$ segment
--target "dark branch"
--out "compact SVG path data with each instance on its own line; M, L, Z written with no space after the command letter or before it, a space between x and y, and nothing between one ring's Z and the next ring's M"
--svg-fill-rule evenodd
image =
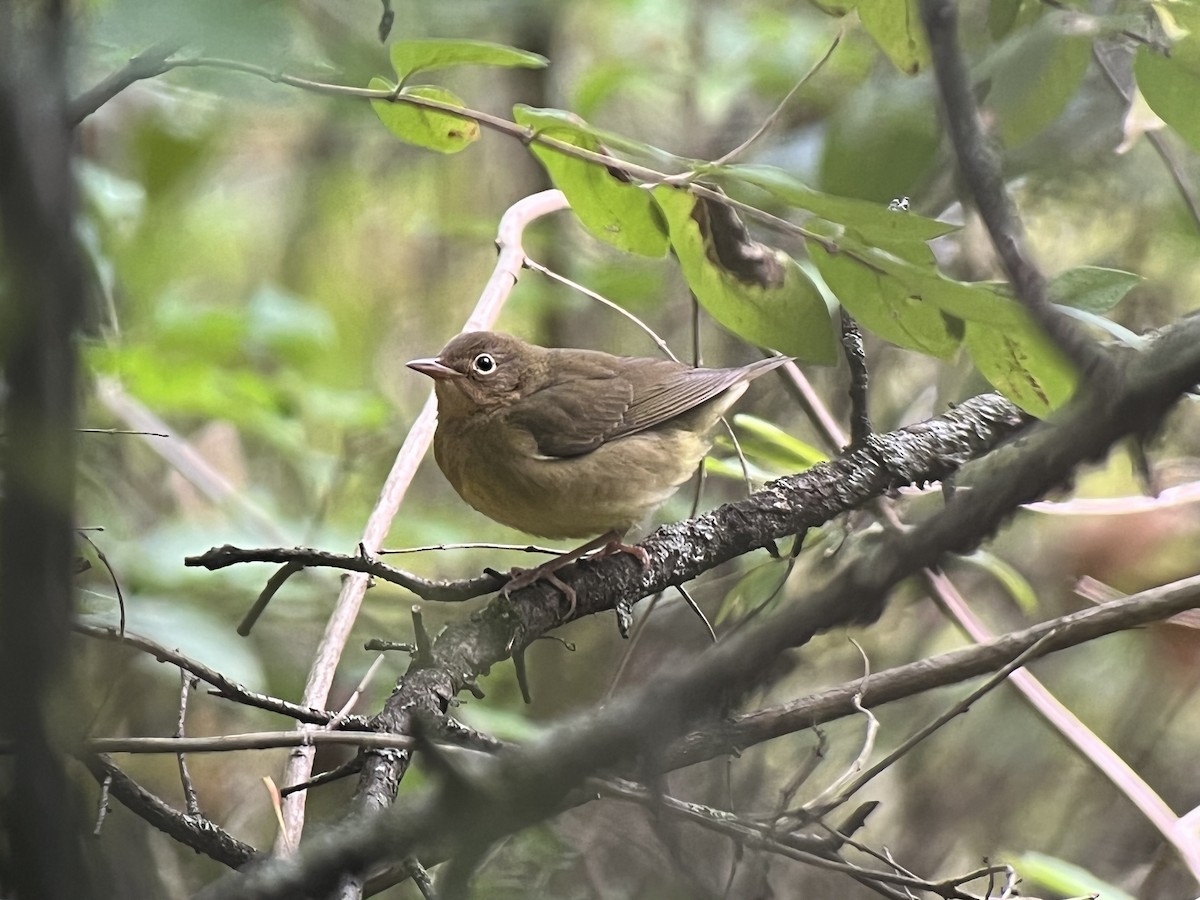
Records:
M228 678L223 674L188 657L178 651L169 649L149 639L130 633L120 634L114 629L75 623L71 627L77 632L93 638L120 643L150 654L160 661L172 664L191 673L216 688L217 695L243 704L290 717L300 722L323 725L332 719L336 713L313 709L254 691ZM363 719L356 717L341 724L346 729L361 726Z
M992 672L1045 639L1030 656L1030 660L1116 632L1167 619L1181 611L1200 605L1200 575L1047 621L979 645L970 646L873 674L865 682L861 677L782 705L734 717L680 738L663 756L667 769L680 768L858 713L852 701L860 693L862 706L868 709Z
M1117 373L1112 362L1074 321L1060 314L1049 300L1045 278L1030 259L1025 245L1025 233L1010 196L1005 189L999 153L984 136L969 69L959 47L956 0L921 0L921 16L928 35L935 74L945 111L945 122L955 149L961 176L988 230L999 257L1017 295L1040 326L1066 356L1093 382L1093 387L1102 395L1110 389Z
M850 372L850 381L849 394L851 402L851 447L859 447L873 431L868 412L868 393L869 375L862 332L856 321L843 306L840 313L841 329L841 341Z
M88 874L80 837L89 831L58 746L61 731L49 717L61 719L48 694L63 664L74 595L76 448L75 439L78 336L88 285L76 231L77 196L64 81L69 70L68 3L32 1L0 4L0 273L0 307L3 311L3 433L0 512L0 737L13 740L15 759L0 769L0 830L6 831L5 851L5 893L15 896L89 898L97 894Z
M232 565L251 562L266 562L305 567L327 567L364 573L408 589L424 600L431 602L460 602L501 589L507 578L489 574L461 581L441 581L425 579L389 565L365 554L339 554L307 548L278 548L242 549L228 544L185 559L185 566L203 567L212 571Z
M236 870L259 855L253 847L240 841L205 817L181 813L141 786L113 763L107 755L90 755L81 760L99 783L108 781L110 796L117 798L130 810L159 830L187 846Z
M69 104L67 118L70 126L74 127L126 88L138 81L158 76L173 67L165 61L182 46L177 42L165 41L156 44L130 59L124 67L108 76Z

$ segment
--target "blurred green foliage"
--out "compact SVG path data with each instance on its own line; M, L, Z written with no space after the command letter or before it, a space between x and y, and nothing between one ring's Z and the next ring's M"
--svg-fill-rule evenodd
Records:
M496 222L511 203L554 182L573 196L581 224L562 213L524 235L528 254L648 321L684 359L697 347L708 364L743 362L755 352L736 335L827 363L835 360L827 299L837 296L868 328L872 419L881 431L929 417L992 382L1041 414L1070 395L1075 375L992 283L1000 274L976 220L962 212L913 2L707 4L682 0L601 0L580 4L527 1L514 4L398 4L396 45L433 37L452 58L463 39L512 46L550 60L548 69L459 66L420 76L468 107L537 127L571 144L675 172L738 147L840 35L831 57L797 92L759 143L728 165L700 171L738 199L800 224L806 234L786 233L742 215L753 239L788 254L789 292L763 292L751 327L739 292L702 289L722 277L700 236L679 237L694 215L693 195L665 187L681 208L655 207L638 185L484 129L449 157L402 143L361 99L325 96L216 67L182 67L127 89L79 126L83 234L96 277L96 299L84 341L89 426L141 429L103 387L115 382L173 436L82 435L81 516L113 565L130 611L130 625L272 694L298 699L338 583L328 572L290 580L248 641L232 631L270 572L259 565L212 574L183 568L182 557L219 544L307 544L350 553L428 386L402 362L433 353L462 325L493 265ZM1194 179L1197 130L1194 4L1058 9L1030 0L963 0L964 38L987 120L1002 140L1011 187L1058 300L1138 333L1193 310L1200 285L1200 235L1161 159L1136 133L1121 154L1124 107L1089 58L1120 27L1177 41L1170 58L1145 45L1136 51L1135 77ZM877 782L885 807L863 834L930 878L967 870L999 846L1064 857L1131 889L1158 846L1144 821L1010 697L1000 692ZM378 3L249 4L100 0L78 10L76 84L81 92L151 43L179 41L182 56L230 58L315 81L361 87L432 66L391 66L375 35ZM1075 607L1071 580L1086 573L1128 592L1193 572L1197 519L1187 508L1103 520L1021 515L989 546L985 566L950 565L964 593L998 631ZM1045 661L1037 671L1180 810L1196 803L1192 768L1198 733L1194 631L1166 624ZM646 814L596 803L505 845L482 877L495 896L543 884L546 896L693 896L672 873L673 855L692 865L691 888L720 890L732 864L727 844L677 846ZM576 652L546 641L529 651L535 706L523 708L507 664L482 681L489 696L460 710L478 726L518 737L703 650L707 634L678 599L661 602L625 670L612 622L578 622L565 631ZM177 672L95 646L81 656L73 685L98 708L95 733L170 733L178 693ZM556 283L525 273L498 326L537 341L647 355L654 345L625 319ZM711 619L799 599L864 524L857 515L813 535L794 573L758 554L719 571L692 591ZM806 733L750 749L730 768L715 763L672 776L671 789L722 806L768 811L814 738ZM740 430L754 475L775 476L835 452L787 394L763 378L741 406L755 415ZM257 777L277 774L284 752L208 760L201 803L240 837L268 847L275 824ZM426 464L388 538L391 546L524 538L474 514ZM958 645L959 638L914 587L900 592L880 624L854 633L875 671ZM763 706L862 675L862 657L841 635L822 635L753 699ZM383 584L370 591L330 703L343 703L372 660L355 647L368 637L407 638L411 596ZM523 554L478 550L404 555L402 565L428 577L460 577L524 562ZM763 876L776 896L866 896L848 883L776 861ZM880 710L881 742L891 747L953 701L954 688ZM1181 480L1193 478L1200 430L1191 411L1168 422L1155 449ZM192 734L288 727L281 719L208 700L188 723ZM1139 492L1128 457L1117 454L1079 477L1078 491L1095 497ZM830 751L804 795L833 780L859 751L861 721L829 727ZM180 896L214 876L186 850L155 834L156 853L172 857ZM834 417L847 420L844 365L807 370ZM116 592L101 565L81 577L88 612L111 622ZM131 770L170 800L179 792L173 765L161 759ZM314 790L309 807L317 821L340 814L350 785ZM391 658L357 708L376 710L407 661ZM709 479L702 505L739 496L736 479ZM934 496L900 500L904 519L937 514ZM223 480L215 489L197 462L162 452L168 442L192 451ZM693 495L681 491L659 517L686 517ZM432 627L470 612L425 606ZM900 195L912 197L913 214L886 211ZM717 472L742 471L725 450ZM347 758L321 751L318 770ZM381 118L404 108L377 101Z

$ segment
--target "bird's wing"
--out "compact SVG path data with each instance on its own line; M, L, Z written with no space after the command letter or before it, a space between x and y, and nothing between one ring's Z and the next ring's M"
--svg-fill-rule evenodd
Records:
M633 400L634 391L628 380L620 375L620 359L606 354L575 352L570 355L555 353L543 384L512 407L506 415L509 422L528 431L534 439L539 453L547 457L570 457L582 455L597 448L621 425Z
M597 354L593 359L577 357L569 367L558 366L551 381L527 399L537 399L532 403L522 403L510 413L510 421L528 430L535 438L539 454L551 457L577 456L592 451L607 441L655 427L714 398L740 382L753 378L783 363L783 358L767 359L747 368L712 369L693 368L666 360L652 360L635 380L623 376L615 358Z
M689 411L717 397L739 383L751 380L781 364L786 359L779 357L766 359L746 367L714 369L679 366L669 363L676 371L665 370L660 379L648 379L635 389L635 395L620 427L608 437L613 438L654 427Z

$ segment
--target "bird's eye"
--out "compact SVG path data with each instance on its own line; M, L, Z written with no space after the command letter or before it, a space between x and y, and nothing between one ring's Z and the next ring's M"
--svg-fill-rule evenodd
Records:
M485 352L477 355L472 362L472 369L477 373L481 375L490 375L496 370L497 364L494 358L491 354Z

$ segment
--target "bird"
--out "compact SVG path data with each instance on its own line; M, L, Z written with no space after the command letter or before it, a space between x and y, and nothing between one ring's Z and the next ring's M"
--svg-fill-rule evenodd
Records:
M574 614L575 593L553 573L591 550L632 553L646 565L648 558L642 548L621 543L623 538L692 475L711 445L711 429L752 380L783 364L789 357L773 356L740 367L703 369L667 359L618 356L594 350L541 347L503 333L473 330L454 337L435 357L411 360L406 366L434 379L438 418L433 442L436 464L462 499L487 517L528 534L556 539L593 537L586 544L533 569L515 570L504 594L545 578L564 592L569 602L567 618Z

